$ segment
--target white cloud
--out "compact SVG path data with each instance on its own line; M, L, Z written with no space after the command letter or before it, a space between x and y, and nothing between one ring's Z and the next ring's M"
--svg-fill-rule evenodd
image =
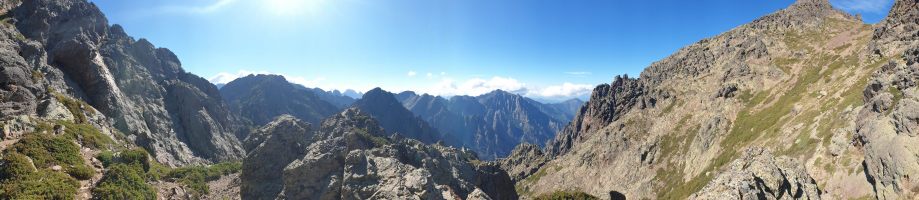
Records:
M860 11L867 12L882 13L887 11L886 8L894 1L890 0L834 0L836 6L837 6L841 9L849 11Z
M417 74L417 72L410 70L409 72L408 70L407 76L412 77L416 76Z
M428 73L427 72L426 77L429 79L433 78L433 74L432 73Z
M489 79L475 78L459 82L450 78L444 78L439 82L430 88L421 92L436 95L447 96L464 95L475 96L487 93L496 90L502 90L513 93L521 94L525 94L527 90L525 84L515 79L495 76Z
M235 73L223 72L218 73L210 78L211 79L207 79L212 83L217 84L225 84L230 82L238 78L250 75L251 74L273 74L265 71L256 71L258 72L244 70L240 70Z
M175 6L165 7L164 10L168 12L186 13L195 14L203 14L215 12L220 10L223 8L236 2L238 0L214 0L209 4L201 6Z
M590 95L594 86L586 84L575 84L566 82L560 85L555 85L547 87L540 89L532 90L527 95L541 98L556 99L567 99L586 96Z

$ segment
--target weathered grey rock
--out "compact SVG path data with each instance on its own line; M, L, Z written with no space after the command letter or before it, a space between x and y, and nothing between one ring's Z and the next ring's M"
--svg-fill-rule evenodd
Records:
M642 107L653 107L656 100L652 98L641 97L645 94L645 87L636 79L632 79L627 76L616 76L615 80L610 84L604 84L599 86L594 89L590 99L586 105L582 107L578 114L565 129L556 135L554 140L550 141L546 148L546 153L553 157L561 155L567 152L576 145L579 141L609 124L623 115L635 106Z
M508 172L508 173L515 182L519 181L532 174L537 172L549 159L540 148L539 146L523 143L525 144L518 145L507 158L500 159L498 161L503 169Z
M919 190L916 186L919 182L909 177L919 176L919 141L916 137L919 132L919 116L915 113L919 112L919 89L917 89L917 80L919 80L919 63L906 64L898 62L890 62L879 71L864 92L867 105L859 112L856 129L858 142L863 146L865 154L865 172L873 186L878 199L895 199L918 195L915 191ZM907 60L919 58L914 55L908 55Z
M752 148L745 151L741 157L731 163L728 170L720 174L700 191L694 194L690 199L820 199L821 192L816 183L797 160L785 157L775 158L770 151L758 148Z
M256 132L246 142L247 146L258 141L265 141L252 151L244 163L241 192L243 199L440 199L473 195L477 198L516 199L513 183L507 174L493 163L477 163L474 153L437 145L427 145L413 139L386 138L387 134L376 121L355 109L349 109L324 121L318 132L305 129L278 129L276 124L291 120L280 119L259 130L275 130ZM312 135L315 140L308 147L291 144L271 144L276 134L289 135L294 134L298 136L284 141L310 141L299 136ZM286 159L299 153L299 157L291 162ZM249 176L254 171L265 175L255 177ZM275 171L281 166L285 166L282 173ZM262 188L265 190L251 190L246 188ZM283 181L282 186L278 187L278 181Z
M313 136L310 125L287 114L279 117L274 121L255 131L245 140L246 148L249 152L243 161L242 167L240 192L242 199L273 199L280 194L283 187L283 178L282 173L285 167L292 161L302 157Z
M919 20L919 2L912 0L896 0L887 17L876 26L870 46L874 53L889 56L894 56L898 53L903 51L908 48L913 47L919 43Z
M0 75L0 98L4 99L0 105L0 115L20 115L37 114L46 119L68 119L59 106L48 100L53 98L52 92L84 101L109 118L116 128L132 137L137 144L149 150L158 161L170 165L176 165L233 159L243 155L238 139L233 136L240 130L235 118L230 115L215 87L199 77L184 72L176 56L166 49L156 48L146 40L135 40L127 35L119 25L109 26L108 21L95 5L84 0L26 0L8 12L13 24L0 27L0 63L5 63ZM100 120L101 124L109 124L108 120ZM38 104L44 102L39 111Z

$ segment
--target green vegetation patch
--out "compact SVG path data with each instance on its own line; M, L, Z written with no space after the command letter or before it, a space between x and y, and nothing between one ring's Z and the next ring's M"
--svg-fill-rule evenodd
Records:
M92 110L90 105L83 101L71 98L65 95L58 93L53 93L56 99L64 105L71 113L76 119L76 123L84 123L88 122L87 117L84 113L84 110L90 113L95 112Z
M515 188L518 193L521 194L527 194L531 192L528 188L524 187L525 185L529 185L534 183L538 181L543 177L549 173L545 170L547 170L548 166L543 166L535 173L534 173L517 183Z
M59 200L74 199L79 183L73 178L63 173L45 169L38 170L33 166L28 157L22 154L12 152L6 154L0 162L0 199L54 199Z
M96 199L112 200L125 199L134 199L155 200L157 196L156 190L146 182L147 177L141 166L135 164L115 163L110 166L102 179L92 191L93 195Z
M115 142L109 137L101 132L93 126L89 124L79 124L63 121L58 121L57 123L65 127L63 136L73 141L77 141L84 146L89 148L98 149L103 148Z
M888 110L888 113L893 110L893 106L894 107L904 98L904 94L903 93L898 87L891 85L892 86L888 86L887 92L893 95L893 101L892 108Z
M580 191L556 191L549 194L544 194L536 197L535 200L598 200L599 198Z
M192 166L179 168L171 170L164 178L181 183L190 188L193 196L200 196L208 193L209 189L206 182L216 180L223 176L242 171L241 170L241 162L235 161L237 162L230 162L220 163L209 166Z
M106 151L101 152L95 156L103 165L107 170L103 179L99 182L97 187L92 191L94 196L99 199L156 199L156 190L146 182L156 180L157 171L151 170L155 164L145 150L138 148L122 150L118 152Z
M90 178L95 173L92 168L86 165L80 154L80 148L68 138L59 136L52 136L48 134L40 133L34 133L26 135L18 142L6 150L8 154L13 152L20 153L31 158L34 164L38 168L49 168L56 165L60 166L69 174L78 179L85 180Z

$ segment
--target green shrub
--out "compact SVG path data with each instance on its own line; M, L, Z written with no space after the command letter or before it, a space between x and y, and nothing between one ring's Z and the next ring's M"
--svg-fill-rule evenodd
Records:
M538 200L596 200L600 198L598 198L580 191L557 191L550 194L544 194L539 196L534 199Z
M67 173L79 180L89 180L93 175L94 177L95 173L94 169L86 165L75 165L69 169Z
M132 164L141 166L144 171L149 171L151 164L150 160L149 155L144 149L139 148L130 149L121 151L117 158L119 163Z
M96 159L97 159L102 163L103 167L108 167L115 162L116 157L114 152L112 151L102 151L96 155Z
M56 122L61 125L65 126L64 136L73 141L77 141L84 146L96 149L103 148L113 143L114 143L112 139L106 135L102 133L97 129L93 126L88 124L79 124L63 121Z
M241 162L226 162L224 163L220 163L205 167L206 166L192 166L173 169L167 173L165 177L169 179L183 184L187 187L190 188L193 195L198 196L208 193L208 187L206 182L216 180L223 176L241 171Z
M57 165L61 166L70 174L77 178L86 178L90 177L95 173L92 170L78 169L82 167L87 167L80 154L80 150L78 146L69 140L63 137L55 137L47 134L37 133L28 134L6 151L16 152L20 153L31 158L35 167L40 169L47 168Z
M79 184L75 179L63 173L49 170L43 170L37 171L32 165L27 156L14 152L12 152L5 155L0 164L0 199L73 199Z
M107 200L110 199L141 199L154 200L157 196L155 189L146 183L146 176L141 166L121 163L116 163L111 165L104 177L99 182L97 187L92 190L94 198Z
M4 156L4 157L0 162L0 180L5 180L17 178L32 173L36 170L29 159L29 158L24 155L17 153L13 152Z
M64 105L71 113L76 119L75 121L78 123L87 123L87 118L84 113L84 109L91 113L93 112L90 107L86 102L68 97L68 96L58 93L53 93L56 99Z

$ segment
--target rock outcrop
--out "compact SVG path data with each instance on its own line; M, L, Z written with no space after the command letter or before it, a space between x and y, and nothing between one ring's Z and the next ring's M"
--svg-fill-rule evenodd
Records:
M700 191L693 195L690 199L820 199L821 192L818 188L816 183L797 160L785 157L775 158L769 150L752 148L745 151L741 157L730 164L728 170L720 174Z
M230 114L215 87L203 79L184 71L176 56L167 49L157 48L144 39L136 40L127 35L118 24L109 26L107 19L94 4L81 0L26 0L13 7L5 2L4 9L12 8L6 12L2 28L1 60L4 64L2 71L4 85L0 92L4 101L0 105L0 112L4 115L18 115L39 114L45 116L67 117L53 112L58 104L52 102L58 96L72 97L84 101L109 118L117 129L129 135L129 139L151 151L158 161L171 165L180 165L222 160L240 157L243 153L238 140L233 135L240 130L236 118ZM38 102L46 102L39 107Z
M865 153L864 169L878 199L902 199L919 195L919 181L910 178L919 175L919 148L919 139L915 139L919 131L919 74L919 38L916 31L919 26L919 2L911 0L898 0L895 4L887 19L879 24L875 30L872 45L876 56L899 56L899 58L888 62L878 70L863 92L866 105L860 112L858 116L856 131L857 142L862 145Z
M286 166L291 162L302 157L312 140L314 133L310 125L288 115L283 115L255 131L245 141L245 148L249 152L243 161L242 171L240 177L241 181L240 192L242 199L273 199L281 193L283 188L283 172Z
M539 146L530 144L521 144L516 147L509 156L498 161L503 169L511 176L511 179L517 182L538 171L549 159Z
M547 153L552 157L560 155L567 152L583 138L590 136L584 134L590 134L596 132L621 116L637 105L644 107L653 107L656 102L653 98L646 101L639 99L645 90L639 81L632 79L627 76L617 76L612 84L604 84L595 88L587 104L583 106L575 117L547 146Z
M269 146L278 146L280 152L257 155L250 154L246 162L258 163L258 166L244 163L242 199L447 199L460 198L517 199L513 184L508 175L495 164L477 161L474 153L453 148L436 145L426 145L416 140L397 137L387 138L387 134L374 119L363 114L358 109L349 109L324 121L320 129L310 134L308 129L291 129L285 131L304 131L300 133L286 133L276 128L273 134L289 135L293 134L299 136L287 140L314 141L306 147L287 144L268 144L273 136L269 136L253 153L259 152ZM276 168L269 169L280 179L245 178L247 171L260 171L267 170L261 165L278 166L284 165L283 174L275 172ZM291 162L280 162L285 160L258 161L260 157L286 157L295 149L303 151L298 159ZM270 184L273 191L282 191L276 195L269 193L255 193L244 188ZM280 119L261 130L271 129L271 125L290 120ZM276 181L283 181L282 188L274 188ZM299 137L312 134L310 139ZM258 140L246 140L253 142Z

